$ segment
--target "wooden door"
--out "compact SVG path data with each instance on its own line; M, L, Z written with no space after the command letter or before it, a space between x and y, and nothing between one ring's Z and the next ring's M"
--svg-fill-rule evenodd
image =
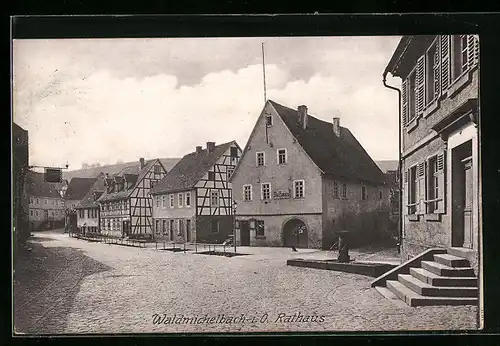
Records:
M250 246L250 230L249 221L241 221L240 224L240 236L241 246Z
M472 204L473 186L472 161L470 158L463 160L464 179L464 203L463 216L464 238L464 247L472 248L472 240L473 222L472 218L473 202Z

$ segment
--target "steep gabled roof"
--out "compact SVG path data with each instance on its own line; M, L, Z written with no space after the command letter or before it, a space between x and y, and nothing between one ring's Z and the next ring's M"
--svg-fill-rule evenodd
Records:
M97 203L94 199L94 192L104 192L106 188L105 185L105 178L103 177L98 177L95 182L90 189L85 195L79 204L75 207L76 209L87 208L91 208L98 207Z
M133 165L125 168L119 173L114 175L116 176L125 177L133 182L132 186L128 189L123 190L123 191L108 193L105 191L102 196L98 200L98 202L103 202L107 201L125 199L129 197L137 185L144 177L153 165L157 162L167 171L159 159L154 159L146 162L143 168L141 169L139 164Z
M72 178L64 195L64 200L81 200L89 190L96 181L96 178L85 178L76 177Z
M26 178L26 184L27 192L29 196L38 197L57 198L62 199L62 196L58 193L56 184L49 183L44 181L44 175L45 174L31 171L28 171Z
M231 141L214 147L213 151L209 153L205 148L199 153L193 152L184 156L150 192L151 194L155 194L192 189L196 184L206 173L211 167L215 165L221 156L233 145L237 145L235 141Z
M318 167L324 174L354 180L378 184L382 184L386 181L383 173L348 129L344 127L340 127L340 137L336 136L333 131L333 124L316 118L308 114L307 128L305 130L298 121L297 110L286 107L270 100L269 102L274 108L280 117L301 146Z

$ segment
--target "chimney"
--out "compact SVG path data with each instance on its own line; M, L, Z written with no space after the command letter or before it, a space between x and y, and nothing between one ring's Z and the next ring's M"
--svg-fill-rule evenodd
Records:
M202 146L196 146L196 154L198 154L202 152Z
M340 137L340 118L338 117L334 117L332 122L333 126L333 130L334 134L338 137Z
M207 147L207 152L210 153L214 151L215 146L215 142L208 142L206 143Z
M140 169L143 169L145 165L145 159L141 157L139 161L140 161Z
M299 122L305 130L307 127L307 122L308 118L307 113L307 106L303 105L299 105L297 109Z

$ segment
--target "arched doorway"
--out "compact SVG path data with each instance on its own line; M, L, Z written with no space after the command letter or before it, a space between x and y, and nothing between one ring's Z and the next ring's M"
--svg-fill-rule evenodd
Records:
M308 233L307 228L305 224L302 220L298 219L291 219L284 224L282 233L283 239L283 245L286 247L290 247L294 245L299 248L308 248Z

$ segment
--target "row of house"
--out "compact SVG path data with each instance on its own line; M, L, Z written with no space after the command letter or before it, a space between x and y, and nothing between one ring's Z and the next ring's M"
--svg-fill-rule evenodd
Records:
M299 247L330 248L335 242L335 230L347 229L355 235L355 239L370 241L389 225L390 187L384 174L348 129L340 125L340 118L333 118L332 122L325 122L309 114L305 105L292 110L269 99L258 117L247 144L243 149L234 141L218 145L214 142L207 142L205 148L199 146L192 152L186 155L168 172L160 160L140 161L139 165L129 167L114 175L102 174L93 180L79 181L80 191L85 191L78 202L75 206L77 228L85 232L99 232L108 236L127 237L151 237L173 241L190 242L221 243L236 233L236 244L246 246L288 246L295 242ZM73 178L65 194L72 192Z

